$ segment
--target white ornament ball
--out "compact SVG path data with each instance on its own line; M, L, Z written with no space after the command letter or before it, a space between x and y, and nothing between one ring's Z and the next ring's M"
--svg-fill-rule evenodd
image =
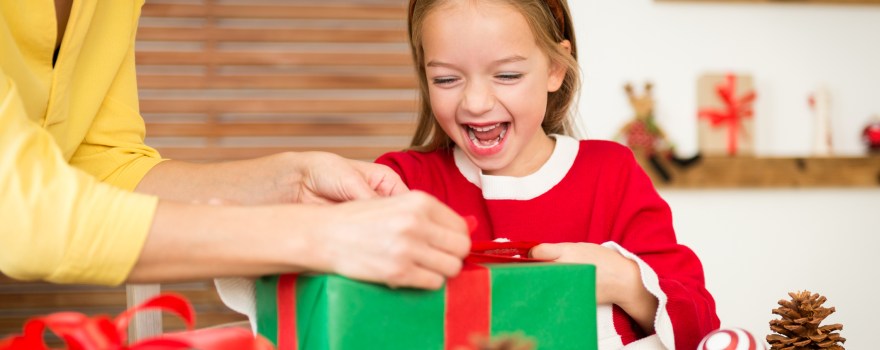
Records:
M745 330L740 328L722 328L709 333L701 342L698 346L697 350L766 350L765 343L755 338L752 334Z

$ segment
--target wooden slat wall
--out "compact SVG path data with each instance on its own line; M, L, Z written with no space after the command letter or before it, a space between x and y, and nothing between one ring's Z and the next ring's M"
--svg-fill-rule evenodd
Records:
M298 151L317 150L334 152L350 158L370 160L387 151L405 148L414 130L416 99L416 82L406 41L405 6L404 0L263 0L257 1L235 0L173 1L151 1L144 7L139 35L137 57L141 95L141 110L148 124L148 142L169 158L200 161L248 158L288 150Z
M286 151L325 150L368 161L387 151L405 148L414 129L416 84L406 43L405 0L148 0L142 11L137 50L141 110L147 123L147 141L168 158L197 161L239 159ZM19 332L27 317L64 310L115 315L125 308L125 289L16 282L0 274L0 337ZM211 281L163 286L164 290L180 291L194 302L200 327L244 320L221 304ZM166 329L180 329L179 321L165 317Z

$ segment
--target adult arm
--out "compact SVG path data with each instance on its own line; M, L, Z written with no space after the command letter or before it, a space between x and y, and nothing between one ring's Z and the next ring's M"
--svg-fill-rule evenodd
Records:
M328 153L314 152L296 153L288 152L251 160L206 164L189 163L177 161L163 161L155 150L144 143L146 133L144 121L140 114L135 70L133 30L129 46L122 50L107 50L108 55L120 54L119 65L114 75L100 76L107 80L94 84L94 91L83 91L94 95L92 100L100 100L100 104L95 106L95 114L81 143L70 157L70 163L103 181L121 188L154 195L164 199L183 201L206 201L212 199L222 199L232 203L249 204L303 202L335 202L401 193L407 191L395 174L383 166L350 160ZM97 88L106 85L106 91Z
M159 164L149 171L137 187L135 191L156 195L162 198L183 201L221 199L231 203L248 204L279 203L331 203L399 194L408 191L397 174L385 166L347 159L334 154L322 152L285 152L255 159L203 164L169 161Z
M129 279L139 282L197 279L211 277L250 276L274 273L303 271L334 272L353 278L384 283L394 286L412 286L426 288L440 288L445 277L456 276L470 245L463 219L428 195L421 192L412 192L397 196L356 201L333 205L287 205L242 207L180 204L172 202L161 202L143 252Z
M50 135L27 118L15 85L0 69L0 194L0 270L11 277L27 280L39 279L61 283L82 283L117 284L122 282L133 265L150 226L157 200L153 197L131 194L96 181L93 177L69 166Z
M50 135L26 117L14 85L0 72L0 182L2 209L0 213L0 270L13 278L68 283L120 284L124 281L153 282L238 275L252 276L278 272L309 270L335 272L351 277L402 286L438 288L445 277L456 274L469 246L464 221L449 209L423 193L415 192L391 197L324 206L290 205L244 207L236 206L208 206L159 201L156 197L128 192L100 182L66 163Z

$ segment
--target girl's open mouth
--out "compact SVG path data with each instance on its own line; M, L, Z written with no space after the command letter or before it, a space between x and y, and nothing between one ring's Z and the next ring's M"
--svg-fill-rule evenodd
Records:
M509 126L509 122L502 122L500 123L479 126L467 124L464 125L472 145L478 149L489 150L501 144L507 132Z

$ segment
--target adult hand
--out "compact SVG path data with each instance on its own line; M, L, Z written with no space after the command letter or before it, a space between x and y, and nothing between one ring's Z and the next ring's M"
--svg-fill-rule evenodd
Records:
M137 186L136 191L157 196L164 199L185 202L197 200L202 202L215 198L242 205L257 205L287 203L332 203L399 194L409 191L394 171L382 165L347 159L331 153L321 152L286 152L253 159L205 164L176 161L166 161L155 166Z
M290 177L291 183L296 189L293 202L302 203L327 203L342 202L351 200L373 198L379 196L389 196L408 192L407 187L393 170L383 165L348 159L331 153L318 152L297 153L298 160L296 166L298 171Z
M314 227L316 234L312 238L318 270L337 273L356 279L385 283L393 287L413 287L431 289L441 288L446 277L452 277L458 274L462 266L462 260L470 250L470 242L466 224L463 218L431 196L421 192L414 191L397 196L350 202L325 207L328 216L320 218L320 222L303 223Z

